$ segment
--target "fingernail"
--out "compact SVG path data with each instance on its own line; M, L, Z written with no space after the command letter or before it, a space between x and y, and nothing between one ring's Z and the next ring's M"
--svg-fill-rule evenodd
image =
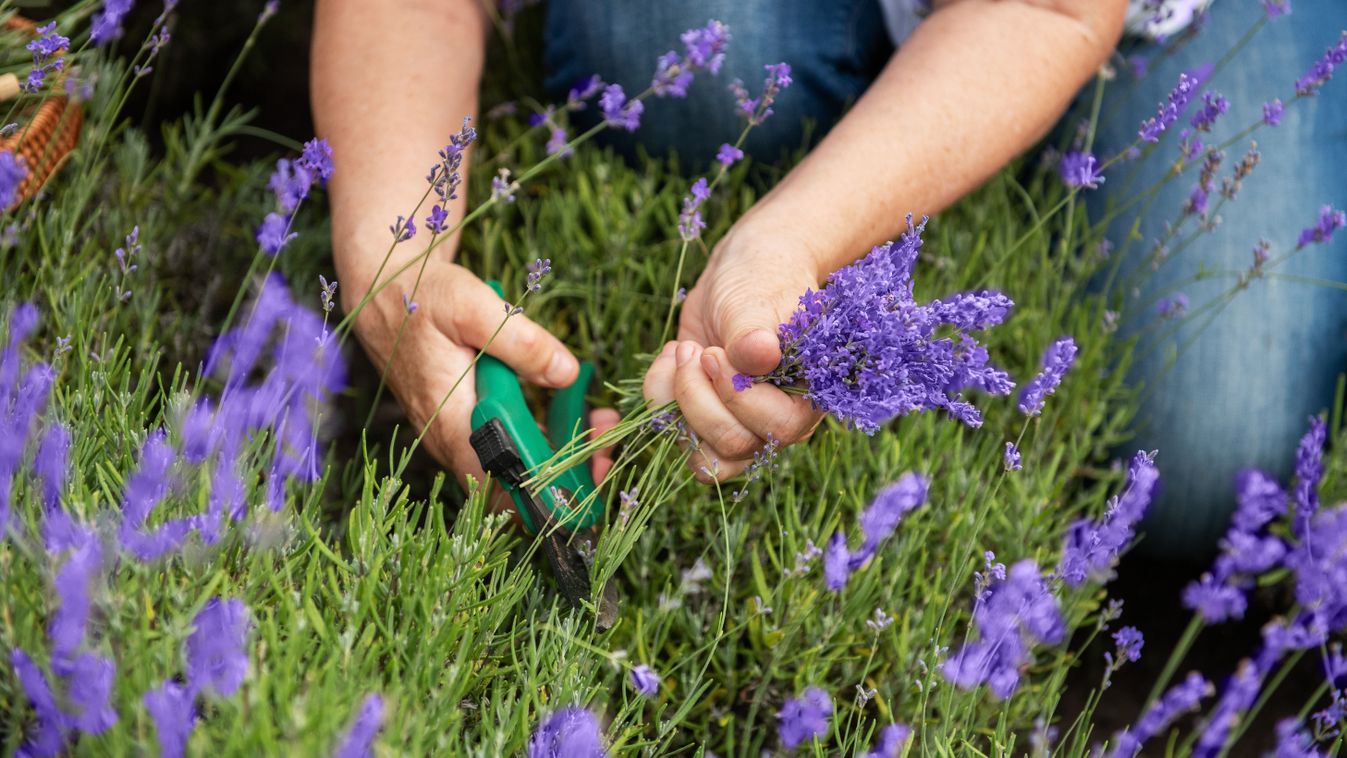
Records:
M660 357L671 357L678 343L675 341L669 341L664 346L660 354Z
M681 367L687 363L693 356L696 350L696 343L689 341L679 343L676 353L676 365Z
M570 356L563 352L559 351L554 353L545 374L547 380L554 385L562 385L570 378L572 367L572 360Z
M713 353L707 351L702 354L702 364L704 369L710 378L715 379L719 377L720 373L720 365L718 360Z

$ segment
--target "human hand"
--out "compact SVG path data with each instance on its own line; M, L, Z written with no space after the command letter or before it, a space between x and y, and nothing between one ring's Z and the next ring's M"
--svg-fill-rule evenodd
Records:
M464 267L433 257L427 261L411 306L415 267L388 284L362 307L354 320L356 334L417 431L426 430L422 442L430 453L466 486L468 477L485 480L479 460L469 441L471 412L477 401L473 359L481 348L514 369L522 381L550 388L566 387L577 378L578 362L557 338L521 313L506 318L504 301L484 282ZM358 305L374 278L343 271L343 302L348 311ZM607 408L594 410L589 418L593 437L617 424L618 413ZM612 452L602 449L590 461L595 481L600 481L612 465ZM497 505L508 504L508 498L498 498Z
M818 271L802 240L777 228L765 234L751 227L746 216L717 246L708 265L682 306L677 340L667 344L646 373L644 395L654 407L676 400L688 426L701 443L687 461L697 478L705 482L726 480L742 472L771 437L783 446L808 438L822 417L807 399L766 383L756 383L744 391L736 391L732 380L736 372L754 376L770 373L781 361L777 327L795 311L800 294L819 285Z

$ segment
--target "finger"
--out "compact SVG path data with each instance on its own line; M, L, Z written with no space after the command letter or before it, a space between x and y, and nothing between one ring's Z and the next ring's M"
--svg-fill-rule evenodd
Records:
M761 439L774 439L784 445L792 444L808 437L817 426L823 416L806 397L789 394L770 384L756 383L744 391L735 390L733 378L737 372L725 352L716 346L704 351L701 361L703 368L712 381L721 400L729 411L749 430Z
M647 401L648 407L657 408L665 405L674 400L674 354L678 343L672 341L667 343L648 369L643 384L643 395Z
M485 348L486 353L501 360L517 372L524 381L550 388L567 387L578 377L579 363L562 342L523 314L506 315L506 304L490 286L465 270L456 268L450 285L444 289L445 307L434 308L437 326L455 341L472 348Z
M719 317L716 331L726 339L724 343L732 364L745 374L758 375L769 373L778 366L781 360L781 353L777 330L782 318L775 305L761 298L739 298L724 307Z
M611 408L599 408L592 411L590 415L590 421L591 429L589 433L590 440L595 440L613 428L620 420L620 416L617 411ZM592 476L596 484L601 483L614 464L614 449L611 445L600 448L595 452L591 461Z
M686 341L679 344L675 353L674 393L689 427L696 432L704 444L708 445L723 457L732 460L751 458L754 452L762 448L765 443L746 427L729 411L703 367L700 359L704 349L695 342Z

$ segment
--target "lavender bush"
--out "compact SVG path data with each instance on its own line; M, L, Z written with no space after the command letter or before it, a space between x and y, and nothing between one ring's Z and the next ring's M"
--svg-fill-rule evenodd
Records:
M1336 641L1347 626L1347 510L1326 494L1340 486L1341 458L1324 452L1338 425L1310 419L1291 483L1251 470L1240 478L1238 509L1214 566L1184 593L1195 619L1172 651L1145 644L1146 621L1107 599L1107 587L1158 485L1152 450L1109 468L1137 400L1123 382L1129 344L1114 333L1118 296L1087 285L1101 269L1102 228L1089 225L1076 201L1139 150L1179 150L1197 166L1197 187L1161 246L1175 256L1254 172L1256 150L1225 170L1215 147L1225 100L1186 76L1122 156L1096 156L1086 139L1024 188L1016 165L939 218L922 222L807 294L781 332L786 361L764 380L806 395L832 416L808 444L765 451L735 492L695 485L683 464L696 441L681 430L676 408L644 408L638 382L703 259L699 246L721 236L758 190L741 145L793 83L788 62L766 61L760 89L716 79L734 32L711 20L651 60L651 87L636 94L593 77L552 107L500 101L429 156L425 201L390 221L389 243L424 250L460 229L467 265L507 283L505 319L525 311L597 361L627 419L603 441L624 441L626 453L603 485L611 508L592 571L622 593L621 621L608 632L558 598L532 543L488 510L484 487L460 495L415 453L419 433L376 422L383 388L350 344L349 317L337 312L320 196L340 167L321 140L281 141L279 160L225 164L222 155L255 129L221 97L165 130L163 150L152 150L122 111L128 92L146 86L179 8L170 0L128 62L111 52L125 31L131 0L78 5L6 53L27 79L9 126L62 82L90 83L82 147L41 195L4 213L0 335L0 746L21 755L260 753L533 755L982 754L1140 755L1168 744L1179 754L1218 755L1244 737L1255 714L1276 710L1281 755L1331 755L1347 708L1347 663ZM633 171L589 143L597 129L639 130L645 100L719 86L745 121L691 183L655 163ZM1255 585L1284 587L1285 608L1239 668L1210 677L1187 672L1185 656L1209 629L1241 617ZM1344 215L1330 206L1260 248L1230 290L1232 297L1338 232ZM1095 729L1099 693L1142 654L1170 659L1127 729ZM1344 56L1341 43L1266 108L1262 129L1329 82ZM1111 641L1103 680L1066 713L1067 676L1097 635ZM1323 686L1282 702L1284 671L1309 656L1323 668ZM0 153L0 206L14 197L28 167ZM1156 328L1203 313L1176 292L1154 316ZM576 134L568 120L581 107L600 110L603 124ZM582 461L589 444L566 450L538 478ZM469 215L450 218L446 200L467 191ZM262 4L245 52L277 9ZM501 27L512 40L517 2L506 8Z

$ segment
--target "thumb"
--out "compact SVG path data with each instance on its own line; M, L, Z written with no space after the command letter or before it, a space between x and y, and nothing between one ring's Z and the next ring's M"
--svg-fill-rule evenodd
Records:
M535 322L521 314L507 315L506 304L489 285L464 270L465 274L446 298L452 306L436 309L438 327L470 348L484 348L485 352L510 366L527 382L550 388L564 387L574 382L579 370L579 363L561 341Z
M781 320L776 309L764 302L741 302L730 308L722 322L719 332L726 337L725 346L727 355L732 366L740 372L751 375L760 375L769 373L779 365L782 357L778 335L778 326Z

